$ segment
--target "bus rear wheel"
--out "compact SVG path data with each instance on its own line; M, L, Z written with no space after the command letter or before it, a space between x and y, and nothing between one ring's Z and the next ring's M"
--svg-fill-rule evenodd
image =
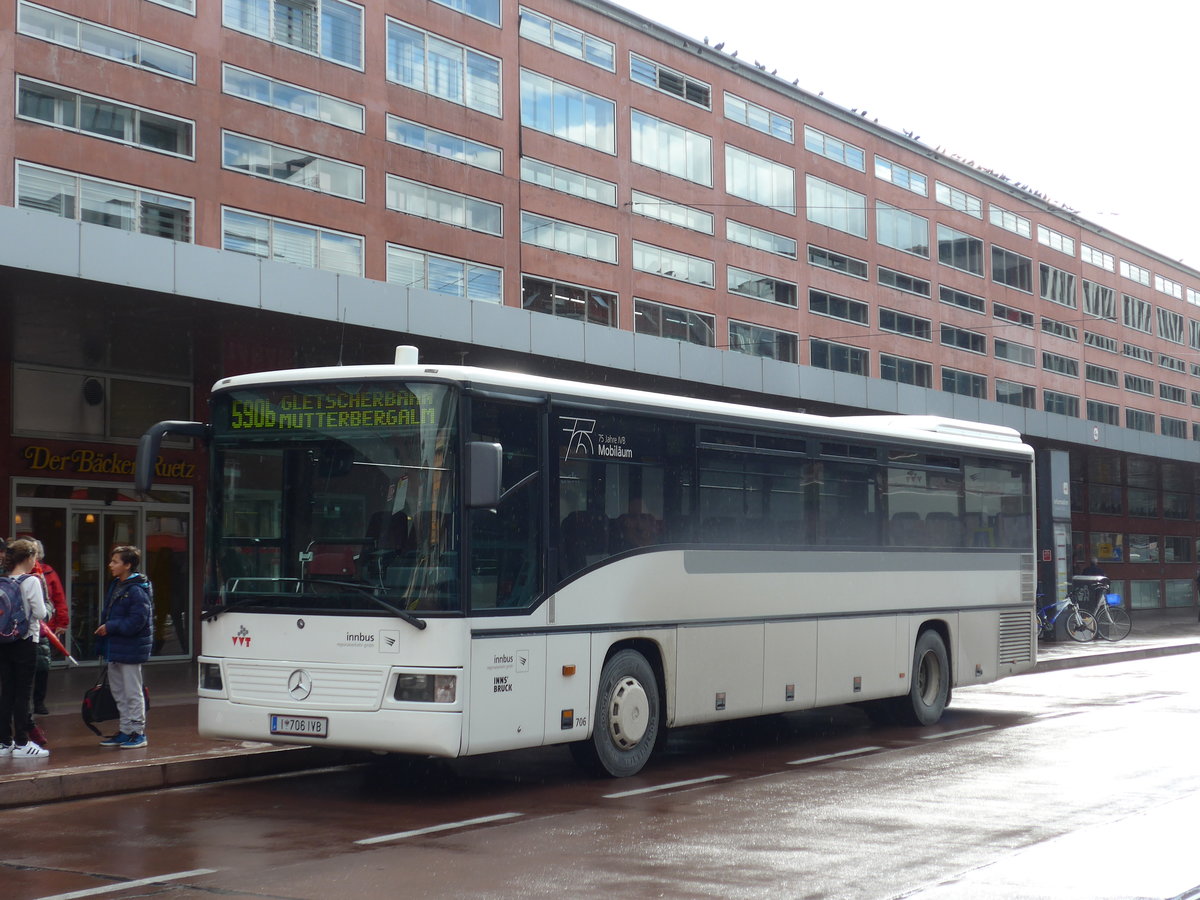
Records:
M617 653L605 663L601 673L593 732L591 740L570 744L572 755L586 768L596 773L613 777L626 777L638 773L649 759L659 735L661 711L657 680L653 668L642 654L627 648Z
M927 726L938 723L948 702L951 681L948 656L944 641L936 630L929 629L921 633L916 642L912 670L910 676L910 689L908 695L895 699L897 718L906 724Z

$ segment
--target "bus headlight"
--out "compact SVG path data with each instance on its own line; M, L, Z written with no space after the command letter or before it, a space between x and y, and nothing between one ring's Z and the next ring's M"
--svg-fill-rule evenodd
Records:
M457 676L453 675L400 673L397 677L393 698L400 702L417 702L454 703L456 699Z
M218 692L223 691L223 682L220 665L216 663L206 663L202 662L199 666L199 685L201 690L212 691Z

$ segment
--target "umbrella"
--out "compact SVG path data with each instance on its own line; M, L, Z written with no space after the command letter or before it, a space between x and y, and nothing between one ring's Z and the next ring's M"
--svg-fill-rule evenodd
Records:
M44 621L41 624L41 634L50 643L52 647L60 652L71 666L77 666L78 662L68 651L64 645Z

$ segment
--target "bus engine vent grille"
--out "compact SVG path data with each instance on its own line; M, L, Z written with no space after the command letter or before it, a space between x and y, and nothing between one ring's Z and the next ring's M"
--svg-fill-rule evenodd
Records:
M1000 613L999 643L999 660L1000 664L1031 662L1033 658L1033 648L1034 644L1031 612L1023 610L1019 611L1004 612Z
M387 674L386 669L376 668L321 665L302 663L229 663L226 667L226 686L231 702L291 709L305 707L344 710L373 710L379 707ZM298 670L304 670L310 679L311 693L300 702L289 694L289 677Z

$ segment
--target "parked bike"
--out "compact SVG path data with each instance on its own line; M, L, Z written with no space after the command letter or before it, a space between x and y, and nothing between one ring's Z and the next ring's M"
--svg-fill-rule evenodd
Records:
M1096 618L1089 612L1080 608L1070 591L1067 598L1041 607L1037 611L1039 626L1039 636L1044 639L1053 640L1057 622L1062 619L1067 634L1076 641L1085 642L1093 640L1098 632L1098 624Z
M1127 636L1131 630L1131 618L1124 608L1121 596L1110 592L1111 584L1107 576L1095 575L1078 575L1072 577L1068 596L1082 609L1090 612L1096 620L1098 636L1102 639L1115 642Z

